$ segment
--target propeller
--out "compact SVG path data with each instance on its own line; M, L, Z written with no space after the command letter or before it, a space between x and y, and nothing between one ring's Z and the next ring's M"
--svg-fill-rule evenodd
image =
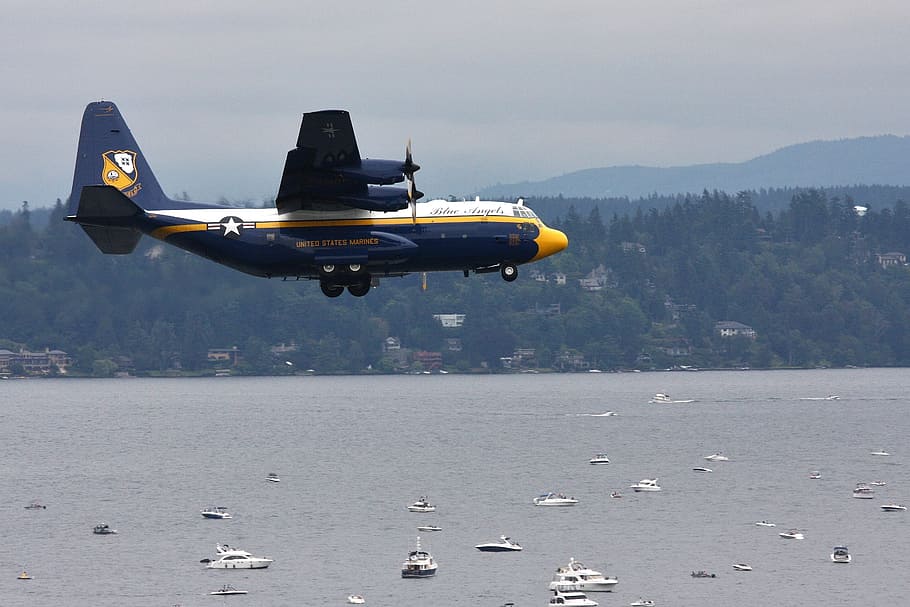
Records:
M414 177L414 173L420 169L420 166L413 162L411 148L411 142L409 138L406 150L406 158L401 168L402 172L408 181L407 192L408 201L411 208L412 222L416 225L416 201L425 195L416 188Z

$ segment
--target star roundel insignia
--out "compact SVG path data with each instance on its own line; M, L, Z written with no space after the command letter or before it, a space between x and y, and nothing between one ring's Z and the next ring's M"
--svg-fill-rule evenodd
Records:
M241 237L241 229L243 227L243 222L240 218L233 216L229 216L220 220L219 224L222 229L222 236L235 239Z

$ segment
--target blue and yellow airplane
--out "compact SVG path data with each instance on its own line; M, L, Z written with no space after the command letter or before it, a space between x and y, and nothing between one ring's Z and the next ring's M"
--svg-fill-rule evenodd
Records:
M289 151L274 208L242 208L171 200L164 194L117 107L109 101L89 103L82 118L68 220L79 224L104 254L129 254L144 234L254 276L318 280L325 296L338 297L346 288L353 296L364 296L380 277L395 277L417 272L461 270L465 275L498 271L507 282L517 279L519 265L541 259L567 248L568 241L564 233L548 227L522 202L434 200L416 204L423 194L415 189L414 174L420 167L412 161L409 143L404 161L361 158L349 114L341 109L304 113L296 148ZM407 180L406 188L393 186Z

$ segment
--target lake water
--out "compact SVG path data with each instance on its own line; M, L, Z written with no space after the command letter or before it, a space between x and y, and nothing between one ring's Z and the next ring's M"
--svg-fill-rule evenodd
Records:
M0 381L0 603L7 606L256 605L344 605L347 594L364 594L368 607L546 605L552 572L573 557L621 581L614 592L589 595L603 605L623 606L642 596L659 606L752 605L901 605L910 592L907 512L885 513L878 507L886 502L910 503L908 460L910 371L873 369L558 375L335 377ZM420 534L440 565L437 577L423 580L401 580L399 567L416 540L418 524L439 524L442 532ZM267 570L207 570L199 559L212 558L218 541L276 559ZM472 546L507 534L525 547L521 553L483 554ZM535 508L532 498L553 489L580 499L572 508ZM872 501L851 498L856 482L886 480ZM627 486L645 477L659 477L663 492L637 495ZM199 510L211 503L230 507L233 520L204 520ZM439 509L433 514L408 513L405 507L425 493ZM831 547L846 543L855 559L847 566L830 563ZM227 582L250 593L223 599L207 595ZM656 391L695 403L664 405L647 404ZM120 531L116 536L93 536L92 527L104 521ZM792 527L805 531L805 541L783 540L776 534ZM611 464L592 467L587 460L598 451L608 453ZM730 462L705 462L703 456L721 450ZM717 579L692 579L691 570L717 572ZM733 572L736 562L751 563L754 572ZM48 505L44 511L23 508L34 499ZM777 528L755 527L762 518L776 522ZM692 472L694 466L709 466L713 474ZM264 481L273 470L283 482ZM35 579L15 580L23 569ZM811 470L821 471L821 480L808 479ZM869 455L883 447L891 457ZM611 409L617 416L591 416ZM840 400L812 400L832 394Z

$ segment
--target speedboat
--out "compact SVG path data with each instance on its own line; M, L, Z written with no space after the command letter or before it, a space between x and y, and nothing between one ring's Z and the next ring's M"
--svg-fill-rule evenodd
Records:
M763 520L755 523L756 526L769 527L776 527L775 523Z
M501 534L499 542L491 542L479 544L475 546L476 549L485 552L506 552L521 551L522 547L518 543L514 542L508 537Z
M812 471L809 476L810 479L820 479L822 474L818 471Z
M110 528L108 524L97 524L93 529L94 534L102 535L117 534L117 530Z
M887 483L884 481L880 480L876 480L869 483L870 486L877 486L875 487L885 486Z
M619 583L617 578L604 576L601 572L591 569L571 557L568 565L559 567L549 585L549 589L554 591L609 592Z
M221 553L219 558L206 564L208 568L237 569L258 569L267 568L273 561L273 559L262 557L256 557L246 551L234 549L230 549Z
M569 497L562 493L549 492L549 493L541 495L533 499L533 503L538 506L573 506L578 503L578 500L573 497Z
M33 578L25 571L24 571L16 577L18 578L16 579L23 580L30 580Z
M593 456L589 461L590 464L609 464L610 461L606 453L600 453Z
M630 603L630 607L654 607L655 604L653 600L640 598L636 601Z
M208 593L211 595L223 596L248 594L248 591L244 590L239 590L228 584L224 584L221 589Z
M570 592L561 592L557 590L549 601L549 605L555 607L597 607L598 603L588 598L584 593L572 591Z
M789 539L804 540L804 535L799 531L794 529L788 530L790 531L779 533L780 538Z
M365 599L360 595L352 594L347 597L347 602L350 604L365 604Z
M712 469L705 467L693 467L693 471L705 473L712 473L713 471Z
M853 497L859 499L874 499L874 491L871 487L864 483L858 483L853 492Z
M696 578L716 578L717 576L716 574L708 572L704 570L700 570L698 571L694 571L691 573L691 577Z
M894 503L884 504L879 507L883 510L887 512L898 511L904 511L908 510L906 506Z
M850 563L853 557L850 555L846 546L835 546L830 556L832 562L839 563Z
M733 564L733 569L737 571L752 571L753 569L751 566L745 563L735 563L737 564Z
M649 402L651 404L665 404L673 402L668 394L664 393L656 393Z
M890 453L882 449L883 450L879 450L870 452L870 455L879 456L890 456Z
M413 512L420 512L422 513L435 512L436 508L435 506L430 504L427 496L422 496L416 501L407 507L408 511Z
M231 519L232 515L228 512L226 507L222 506L210 506L201 510L201 514L204 518L213 519Z
M611 498L621 498L623 497L621 493L617 491L613 491L610 495Z
M269 472L266 478L267 481L276 483L280 482L280 480L279 476L275 473L273 472Z
M435 576L438 566L431 554L427 551L422 549L420 543L420 539L418 536L415 550L409 552L408 556L402 567L401 574L402 578L421 578Z
M418 526L417 529L418 531L431 532L440 531L443 529L439 526L431 525L426 525L424 526Z
M720 452L717 452L711 455L707 456L706 455L703 459L710 461L729 461L729 457L725 456Z
M46 505L42 505L41 503L36 500L25 506L24 508L27 509L33 510L46 509Z
M658 484L658 478L650 479L641 479L638 483L629 486L636 492L654 492L661 491L661 488Z

